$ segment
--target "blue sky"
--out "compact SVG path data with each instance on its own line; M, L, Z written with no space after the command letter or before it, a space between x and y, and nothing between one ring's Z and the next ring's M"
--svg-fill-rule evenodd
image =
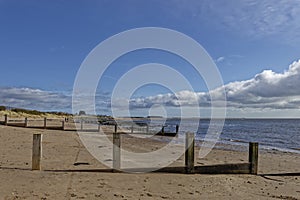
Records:
M249 117L263 116L268 117L276 115L280 117L300 117L298 113L298 92L297 88L279 99L280 94L265 96L253 90L241 90L245 81L255 81L254 88L265 89L264 95L275 87L289 92L292 88L288 83L297 85L298 64L294 63L294 71L284 75L285 71L289 71L289 66L300 58L300 15L300 2L292 0L269 0L219 1L199 0L181 1L177 0L169 1L161 1L157 0L143 1L134 0L128 1L85 1L81 0L67 1L58 0L48 1L26 0L28 1L0 0L0 67L2 75L0 81L0 104L43 110L63 110L70 111L70 96L76 74L81 64L90 51L102 41L115 34L132 28L149 27L162 27L179 31L191 37L201 44L215 61L222 76L226 88L230 88L248 98L255 96L251 105L240 98L231 98L229 93L229 103L228 116ZM190 80L195 92L207 92L206 86L200 77L196 76L191 66L173 55L163 52L148 50L149 51L133 52L118 59L106 73L99 87L101 102L106 102L116 80L124 73L132 67L138 64L153 62L168 64L181 72ZM147 97L170 92L166 89L155 87L146 87L138 92L134 98L143 98L143 102ZM99 103L101 112L109 112L109 108L104 108L104 104ZM261 73L265 70L272 70L272 73ZM240 87L232 89L233 85ZM265 84L256 83L258 80ZM139 114L140 110L134 113Z

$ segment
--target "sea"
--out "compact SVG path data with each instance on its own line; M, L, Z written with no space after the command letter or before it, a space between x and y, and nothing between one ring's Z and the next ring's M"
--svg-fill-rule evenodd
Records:
M215 148L220 148L224 149L229 148L235 150L247 150L249 142L258 142L260 149L269 150L298 153L300 154L300 119L226 119L222 128L219 133L220 133ZM174 125L180 124L179 135L182 136L187 132L191 131L191 127L198 127L194 130L195 136L196 144L201 144L207 134L208 129L210 125L220 125L217 123L222 123L222 120L198 119L184 119L173 118L165 120L164 124L171 127L173 126L173 132L174 130ZM161 122L160 118L159 120L151 120L150 124L159 125ZM143 120L143 122L149 123L149 121Z

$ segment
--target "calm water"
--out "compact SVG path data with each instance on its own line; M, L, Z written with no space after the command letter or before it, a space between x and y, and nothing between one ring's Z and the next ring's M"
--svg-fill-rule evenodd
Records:
M241 146L247 146L249 142L259 142L260 148L267 149L274 149L282 151L295 152L300 153L300 119L226 119L218 144L227 144ZM210 121L205 119L201 120L189 119L190 120L185 119L181 121L180 135L187 131L190 131L190 127L197 126L199 125L196 135L196 140L202 140L206 134ZM181 120L175 119L168 119L166 124L178 124ZM159 121L154 122L150 122L159 124ZM219 123L217 121L213 123Z

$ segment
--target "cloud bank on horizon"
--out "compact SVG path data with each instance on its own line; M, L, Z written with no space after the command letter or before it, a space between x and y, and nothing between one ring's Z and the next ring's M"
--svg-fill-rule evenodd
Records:
M211 100L212 98L218 101L218 97L222 97L221 92L225 89L227 100L227 107L238 108L248 108L263 109L267 108L274 109L296 109L300 108L300 60L292 63L286 71L282 73L276 73L271 70L265 70L257 75L253 78L248 80L232 82L208 92L179 91L173 94L172 93L162 94L146 97L142 97L129 100L120 100L119 108L126 107L129 102L131 109L150 108L156 105L161 105L173 107L186 106L194 106L207 107L211 105Z
M10 107L21 108L34 109L44 111L58 111L62 110L63 111L71 105L71 97L61 93L41 90L42 89L24 88L2 87L4 88L0 88L0 105L2 105Z
M153 96L134 98L129 100L127 99L120 100L119 108L121 109L129 105L131 109L146 109L156 105L168 107L177 107L181 106L190 107L198 106L206 108L209 108L211 104L211 97L217 100L223 88L226 93L228 108L241 109L247 108L259 110L266 109L278 109L282 110L289 109L300 109L300 60L292 63L287 70L282 73L277 73L271 70L265 70L248 80L232 82L208 92L179 91L175 93L160 94ZM71 111L71 95L64 94L59 92L44 91L39 89L25 88L1 88L0 95L0 105L41 110L62 111ZM109 110L110 103L107 99L108 94L98 96L97 101L101 101L102 110Z

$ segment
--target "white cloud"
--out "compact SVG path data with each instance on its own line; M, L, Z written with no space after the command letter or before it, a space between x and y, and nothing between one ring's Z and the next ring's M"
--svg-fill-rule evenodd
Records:
M25 88L17 88L7 87L5 88L0 88L0 105L10 106L12 107L23 108L43 110L56 111L69 109L71 104L71 97L61 93L55 92L44 91L39 89Z
M225 90L227 98L227 106L233 112L250 113L249 109L252 109L252 113L259 115L260 110L267 110L268 114L273 110L284 110L291 112L295 115L295 110L300 109L300 60L292 63L287 70L282 73L276 73L270 70L266 70L256 75L250 80L232 82L208 92L195 92L186 90L177 92L175 94L169 93L131 99L118 99L113 106L120 109L128 108L128 103L132 110L141 110L163 105L170 108L176 108L182 106L190 108L197 106L204 108L209 108L211 104L211 98L221 102L221 92ZM41 110L71 111L71 96L65 93L53 92L29 88L0 88L0 105ZM109 113L110 107L110 93L100 93L95 96L97 104L96 108L101 111ZM77 102L85 106L89 102Z
M0 105L17 108L33 109L43 111L57 111L72 112L72 97L71 92L59 92L49 91L38 89L28 88L4 87L0 88ZM96 99L96 112L100 114L106 114L109 108L109 97L110 93L101 91L99 91L95 94L87 93L86 91L79 94L83 97L81 102L73 102L82 108L86 108L92 102L88 102L87 98L83 98L86 96L91 96ZM94 110L90 110L82 109L88 113L92 113ZM80 112L76 110L75 112Z
M266 70L259 74L258 74L252 79L244 81L230 83L224 86L227 96L227 101L232 104L230 105L243 107L276 108L299 108L300 92L300 60L291 64L288 70L282 73L276 73L270 70Z
M224 88L226 92L227 100L227 106L234 108L247 108L264 109L268 108L273 109L296 109L300 108L300 60L293 63L289 66L288 70L282 73L276 73L270 70L266 70L251 79L243 81L232 82L214 90L210 91L210 93L186 91L181 91L174 94L169 93L167 94L161 94L154 96L132 99L130 103L131 108L149 108L154 105L157 104L173 107L184 106L197 106L206 107L210 106L211 95L216 101L221 100L219 97Z
M226 57L222 56L216 59L217 64L218 63L222 62L226 59L224 58Z

